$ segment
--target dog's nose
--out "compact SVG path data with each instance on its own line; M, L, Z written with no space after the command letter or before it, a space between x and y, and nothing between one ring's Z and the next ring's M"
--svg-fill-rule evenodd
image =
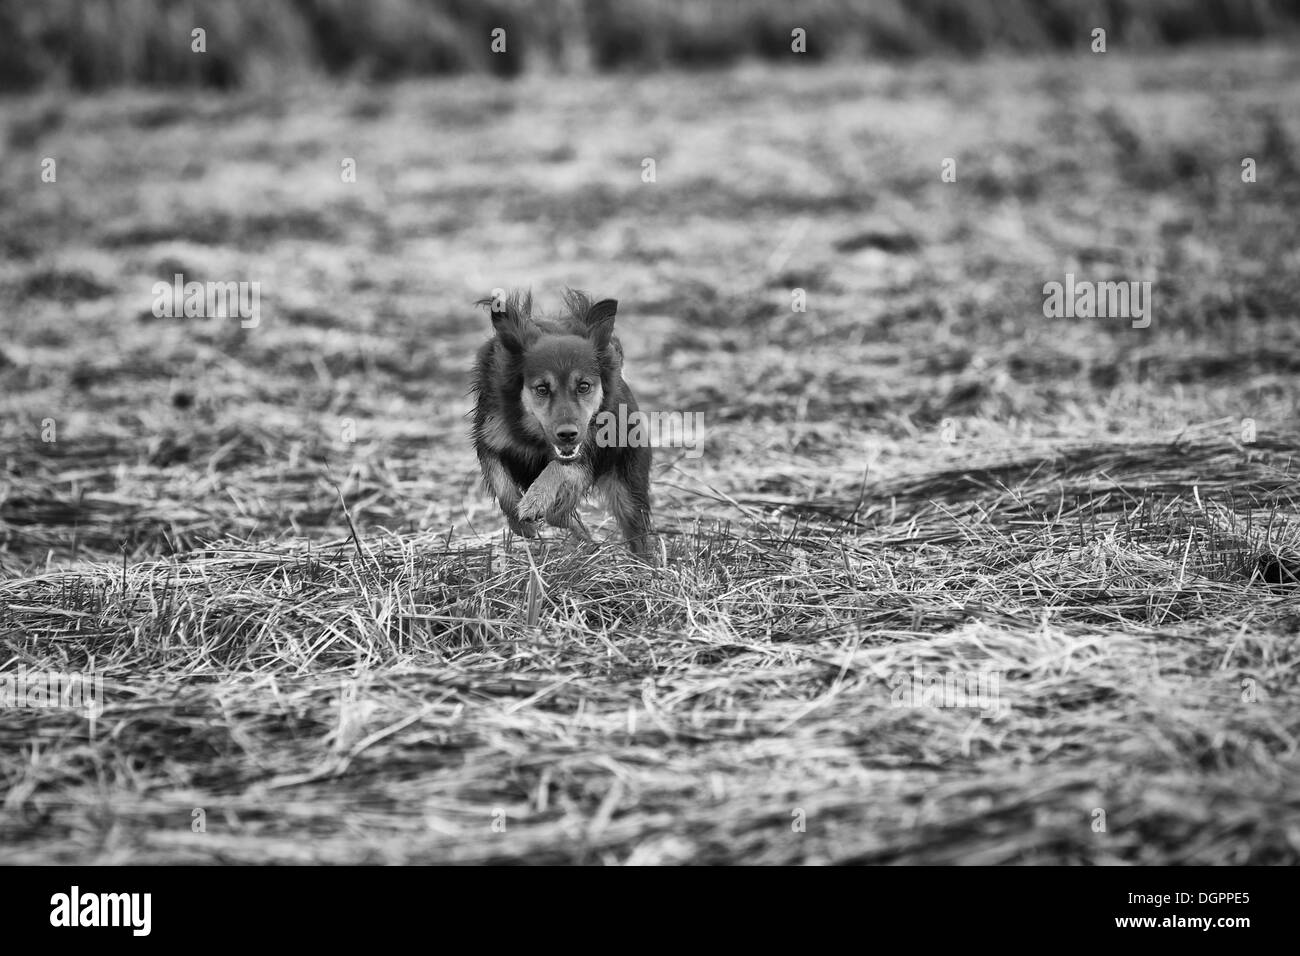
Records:
M579 434L578 428L573 425L566 425L557 428L556 435L558 440L565 443L571 443L576 442Z

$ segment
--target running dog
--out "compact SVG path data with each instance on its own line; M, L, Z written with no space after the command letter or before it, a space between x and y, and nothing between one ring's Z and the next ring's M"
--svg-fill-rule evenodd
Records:
M592 488L601 491L632 551L643 558L650 554L650 447L597 442L598 419L605 413L617 416L621 404L629 416L638 409L635 399L622 374L623 350L613 331L617 302L609 298L594 303L583 292L565 290L563 314L552 322L532 317L532 293L514 293L503 300L484 299L477 304L489 307L495 335L478 350L471 391L476 398L471 435L487 487L497 500L513 532L531 538L542 520L591 540L576 510Z

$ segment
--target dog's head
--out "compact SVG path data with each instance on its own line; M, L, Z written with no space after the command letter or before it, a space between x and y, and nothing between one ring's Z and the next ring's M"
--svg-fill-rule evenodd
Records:
M565 298L570 312L563 327L544 328L531 320L531 298L512 297L491 310L493 326L519 395L524 430L546 445L556 461L571 462L579 458L596 413L601 410L610 375L617 372L615 351L611 345L617 302L611 298L592 303L583 295L571 292Z

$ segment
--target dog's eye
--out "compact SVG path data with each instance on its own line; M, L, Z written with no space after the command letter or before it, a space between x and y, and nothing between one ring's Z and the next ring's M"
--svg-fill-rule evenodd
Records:
M550 391L549 386L545 383L541 383L536 385L534 390L539 397L544 397L548 395Z
M580 382L577 386L577 392L580 394L585 394L591 391L591 385L587 382Z

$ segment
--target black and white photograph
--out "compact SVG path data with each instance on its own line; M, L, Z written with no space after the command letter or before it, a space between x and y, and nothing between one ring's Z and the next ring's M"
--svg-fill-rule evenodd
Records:
M1300 9L1297 0L275 0L0 0L0 864L99 868L96 886L41 871L63 889L32 920L55 927L129 926L147 936L147 909L108 898L116 868L427 866L1281 867L1300 863ZM1187 927L1234 946L1252 920L1231 876L1200 874L1165 898L1142 887L1089 910L1099 925Z

